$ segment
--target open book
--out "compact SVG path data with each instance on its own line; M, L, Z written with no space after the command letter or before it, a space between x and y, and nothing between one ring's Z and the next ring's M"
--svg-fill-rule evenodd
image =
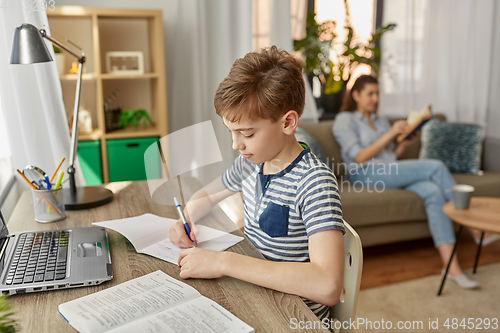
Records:
M144 214L136 217L93 223L91 224L111 229L120 233L128 239L133 245L138 253L147 254L177 265L179 253L183 250L172 244L168 238L168 229L177 220L162 217L152 214ZM201 225L197 225L199 234L197 239L198 247L212 250L221 251L225 250L242 241L243 237L234 235Z
M254 332L254 329L239 319L217 303L203 296L194 288L158 270L154 272L93 294L82 297L59 305L59 312L77 331L97 333L106 332L112 333L171 332L191 332L246 333Z
M410 111L407 120L409 126L403 133L398 136L397 141L401 142L411 137L419 131L429 120L433 118L433 116L430 105L426 105L419 111Z

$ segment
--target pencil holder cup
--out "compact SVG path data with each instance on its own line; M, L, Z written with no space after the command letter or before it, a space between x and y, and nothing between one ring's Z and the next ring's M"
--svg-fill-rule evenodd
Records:
M61 185L58 189L44 190L32 190L35 215L35 220L38 222L44 223L60 221L66 217L65 213L64 204L64 195Z

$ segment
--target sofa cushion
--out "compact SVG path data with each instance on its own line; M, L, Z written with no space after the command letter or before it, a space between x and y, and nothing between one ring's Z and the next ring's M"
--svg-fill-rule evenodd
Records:
M452 174L457 184L465 184L470 185L475 187L475 192L474 190L473 196L487 196L500 197L500 172L487 172L482 175L462 174Z
M395 222L426 220L425 206L417 194L401 189L386 189L377 193L372 189L366 189L356 188L347 181L340 178L338 180L342 207L344 219L350 223L353 227L357 227Z
M432 120L422 131L422 147L420 153L420 159L438 159L444 162L445 164L452 173L466 173L477 174L480 168L481 150L485 132L483 125L460 123L450 123L436 120Z

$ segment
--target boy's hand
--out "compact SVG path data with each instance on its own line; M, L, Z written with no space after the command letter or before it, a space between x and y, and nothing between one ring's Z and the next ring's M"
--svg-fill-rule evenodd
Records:
M178 264L181 269L180 276L182 279L195 278L212 279L222 277L222 262L224 253L222 252L197 248L192 248L181 251L178 260Z
M184 225L179 218L173 225L169 227L168 234L169 240L175 245L181 248L190 248L194 246L194 243L190 240L185 231ZM196 227L193 223L189 223L191 231L190 235L191 239L196 240L199 233L198 229Z

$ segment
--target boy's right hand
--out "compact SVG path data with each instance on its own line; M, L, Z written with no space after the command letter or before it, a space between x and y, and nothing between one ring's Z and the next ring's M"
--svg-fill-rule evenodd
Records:
M169 240L175 245L181 248L190 248L194 246L194 244L189 238L185 230L184 225L179 218L173 225L169 227L168 234ZM198 234L198 230L193 223L189 223L191 231L191 236L190 234L191 239L195 240Z

